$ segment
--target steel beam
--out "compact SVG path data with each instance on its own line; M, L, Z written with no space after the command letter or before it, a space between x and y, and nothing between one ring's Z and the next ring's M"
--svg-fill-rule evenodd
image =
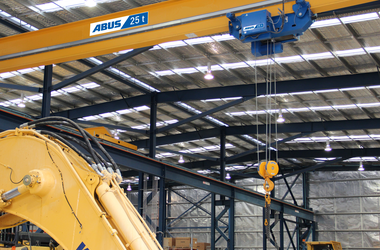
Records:
M297 138L303 137L310 134L311 133L301 133L296 135L277 141L272 143L268 145L261 146L251 150L232 156L227 158L227 160L232 160L237 159L244 156L251 154L264 149L272 147L276 145L280 144L293 140Z
M330 152L327 152L322 149L320 150L302 150L282 151L278 151L278 158L325 158L340 157L344 159L355 157L378 156L379 154L379 148L366 148L364 149L334 149ZM219 164L217 162L205 160L205 161L190 162L183 164L183 166L192 169L194 168L199 169L208 169ZM256 162L258 159L256 154L251 154L231 161L227 161L227 164L237 163L244 162ZM259 159L265 159L265 153L259 153Z
M356 130L359 129L377 129L380 119L361 119L359 120L328 121L320 122L290 123L280 124L277 128L277 133L312 133L322 131ZM214 129L209 129L166 136L157 137L157 146L195 140L204 139L219 136L219 127ZM265 125L249 125L245 126L231 126L226 128L226 136L246 134L265 134ZM133 143L139 147L148 147L148 140L138 140L133 142ZM272 125L272 131L275 131L275 125Z
M158 130L158 133L162 133L171 129L182 125L201 118L206 116L223 110L233 106L237 105L255 97L256 96L246 96L248 97L244 97L238 100L232 101L223 105L217 107L206 111L188 118L182 120L178 122L164 127Z
M219 159L218 158L214 158L212 157L206 156L199 154L193 154L185 153L177 151L166 149L160 148L156 148L157 151L167 152L175 154L182 155L194 158L205 159L213 161L219 161Z
M284 93L322 90L379 85L378 80L378 75L375 71L374 73L366 73L360 74L317 78L277 82L276 86L278 94ZM257 86L257 93L255 93L255 84L227 86L221 87L208 88L163 92L157 93L157 103L164 103L183 102L201 100L220 98L243 97L262 95L266 95L266 83L259 83ZM58 116L63 116L71 119L75 119L91 115L96 115L100 113L111 112L122 107L128 106L130 108L150 104L150 94L133 97L85 107L54 113ZM124 79L117 79L122 81Z
M15 89L25 91L35 92L39 92L40 93L42 91L41 88L35 87L26 86L20 85L8 84L4 83L0 83L0 88Z
M133 51L128 52L110 60L105 62L104 63L91 68L90 69L79 74L75 76L65 80L53 86L52 87L53 90L57 90L65 87L71 84L87 77L103 70L111 66L116 64L133 57L144 52L149 50L149 49L153 47L149 46L151 47L147 47L131 50Z

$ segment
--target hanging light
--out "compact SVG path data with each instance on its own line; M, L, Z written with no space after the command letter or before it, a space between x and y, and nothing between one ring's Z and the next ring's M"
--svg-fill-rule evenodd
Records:
M183 163L186 161L184 160L182 155L180 155L180 157L178 161L179 163Z
M93 7L97 5L97 3L93 0L85 0L86 6L91 7Z
M228 173L227 172L225 179L230 180L231 178L230 174Z
M325 151L328 152L332 150L332 148L331 148L329 140L327 140L326 143Z
M128 183L127 191L131 191L132 189L130 183Z
M282 123L285 122L285 119L283 118L282 109L279 109L279 115L277 121L278 123Z
M24 94L22 92L21 95L21 102L16 105L21 108L25 108L26 107L24 98Z
M207 67L207 72L204 76L205 79L208 80L212 80L214 77L211 72L211 64L209 61Z
M359 166L358 171L363 171L366 169L364 169L362 161L360 161L360 165Z

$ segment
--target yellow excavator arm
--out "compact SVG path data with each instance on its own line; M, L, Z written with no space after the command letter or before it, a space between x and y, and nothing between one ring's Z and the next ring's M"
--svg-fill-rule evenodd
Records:
M68 136L56 135L48 131L37 131L30 128L38 125L38 121L31 124L25 124L20 128L0 133L0 213L0 229L10 228L28 221L38 226L58 242L61 248L68 250L124 249L139 250L145 250L162 249L155 237L136 210L119 185L121 178L119 170L111 167L113 160L104 160L102 156L90 148L90 157L83 154L67 140ZM56 124L61 122L68 126L72 123L65 120L53 120L57 118L46 118L42 120L44 124ZM91 136L83 130L79 130L87 140L81 145L91 147Z

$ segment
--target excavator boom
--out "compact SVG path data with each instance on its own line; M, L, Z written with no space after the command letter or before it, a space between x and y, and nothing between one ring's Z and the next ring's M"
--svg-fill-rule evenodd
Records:
M6 131L0 134L0 210L3 214L0 218L0 229L10 228L28 221L38 226L58 242L63 249L70 250L122 249L143 250L162 249L152 233L129 200L119 185L121 178L119 170L111 168L112 162L104 160L102 156L89 148L91 157L85 156L76 148L62 137L47 131L39 131L29 128L31 124L25 124L23 128ZM45 118L43 124L56 124L60 122L71 125L68 121L54 120L58 118ZM82 146L91 147L91 135L80 129L83 134L85 141ZM33 126L38 125L38 122L33 122ZM76 138L71 138L76 142Z

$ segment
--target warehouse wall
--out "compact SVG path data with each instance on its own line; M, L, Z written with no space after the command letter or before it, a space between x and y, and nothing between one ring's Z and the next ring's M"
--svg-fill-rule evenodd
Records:
M317 236L319 240L324 241L336 240L342 243L344 249L380 249L380 172L361 172L317 172L309 174L308 178L310 187L309 202L316 214L317 228ZM262 208L257 206L237 201L235 208L235 232L235 249L262 249ZM171 225L179 228L170 231L173 237L192 237L197 238L199 242L210 242L211 237L209 228L211 221L209 214L198 208L193 208L186 216ZM172 202L168 207L168 213L169 223L193 206L186 199L196 202L207 196L207 192L189 187L175 187L171 193ZM262 185L263 181L258 179L246 179L237 182L237 184L259 192L263 192ZM302 177L300 177L292 189L299 205L302 205ZM284 181L278 181L276 185L276 197L282 198L287 189ZM211 197L209 196L201 205L206 211L210 211ZM279 241L279 225L274 228L277 241ZM216 245L220 247L226 246L226 242L222 239ZM129 194L133 201L137 201L137 193ZM285 249L291 244L285 235ZM288 222L289 229L292 233L295 225ZM223 222L228 223L228 217L222 217ZM287 180L291 185L294 176ZM221 211L222 207L217 207L217 213ZM291 201L290 194L285 199ZM295 217L285 217L294 221ZM181 195L187 199L182 198Z

